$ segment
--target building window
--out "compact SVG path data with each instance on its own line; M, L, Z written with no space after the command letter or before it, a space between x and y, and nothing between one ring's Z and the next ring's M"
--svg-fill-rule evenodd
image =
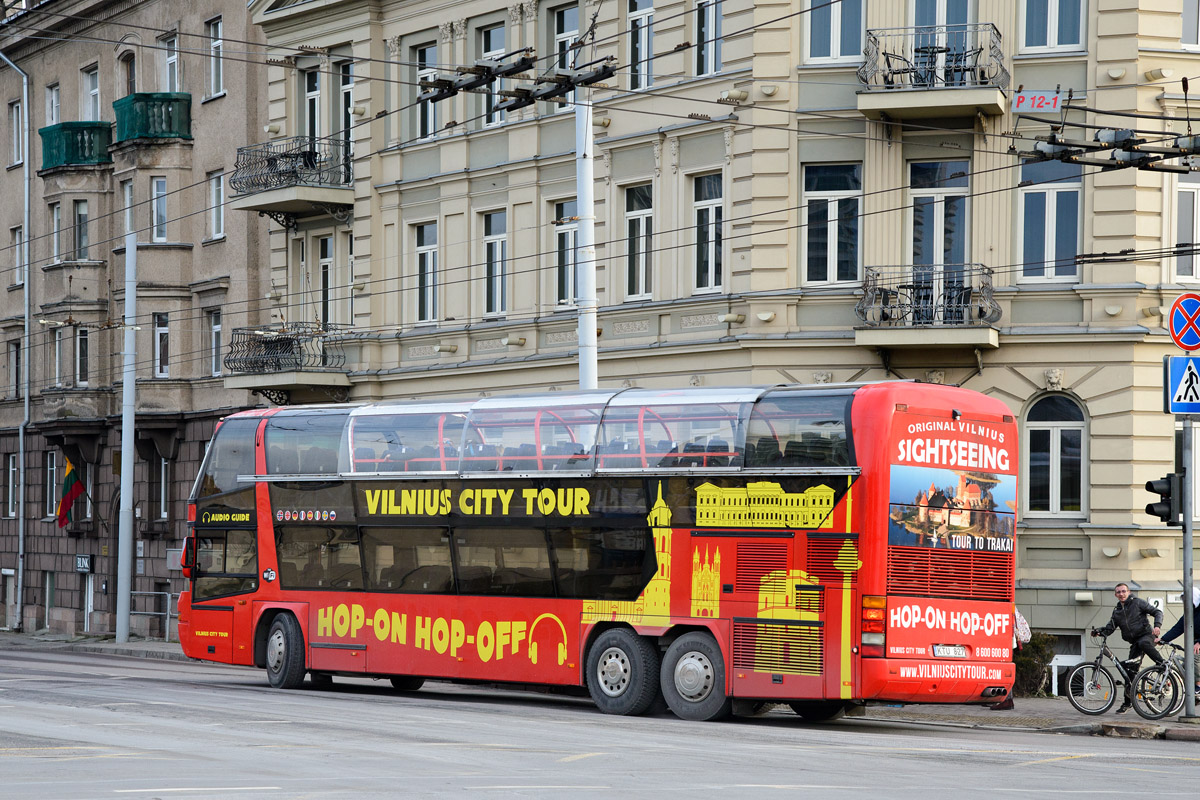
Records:
M561 7L552 11L554 19L554 40L555 66L560 69L571 69L576 62L576 46L579 36L579 13L577 5ZM570 110L577 95L575 91L568 95L569 102L552 104L554 113Z
M1193 48L1200 45L1200 0L1183 0L1182 17L1182 32L1181 41L1183 45Z
M161 39L159 44L163 57L163 69L162 92L179 92L182 84L180 78L178 44L177 36L170 36Z
M648 184L629 187L625 190L625 201L627 281L626 291L627 299L649 299L652 291L652 255L653 251L652 186Z
M16 398L21 396L22 371L21 356L21 340L9 341L8 348L8 353L10 397Z
M134 188L132 180L121 181L121 194L123 205L123 213L124 233L128 234L135 231L134 218Z
M653 86L653 0L628 0L629 37L630 55L630 88L634 90Z
M431 322L437 319L438 244L437 237L437 223L415 225L418 293L417 304L417 322Z
M304 112L303 129L305 134L311 139L315 139L321 136L320 106L320 89L321 75L318 70L313 69L302 72L302 84L304 88Z
M76 332L75 365L75 383L77 387L86 387L89 382L89 329L79 327Z
M156 242L165 242L167 238L167 183L165 177L154 177L152 181L152 240Z
M58 508L59 490L57 468L57 453L53 451L46 451L45 456L45 500L44 517L50 518L56 516Z
M1024 429L1027 464L1026 489L1026 513L1031 516L1084 515L1083 492L1084 481L1083 468L1087 458L1084 414L1079 404L1062 394L1044 396L1032 405L1027 414Z
M53 377L53 385L60 388L63 384L62 355L62 336L63 328L59 326L50 329L51 341L51 373Z
M98 67L93 66L82 70L81 75L82 90L81 94L82 106L81 111L82 119L86 121L96 121L100 120L101 109Z
M1026 161L1021 166L1020 178L1022 187L1019 193L1023 265L1022 276L1027 279L1072 280L1077 276L1076 258L1080 242L1080 206L1082 169L1079 165L1053 161L1036 162Z
M84 518L89 520L93 518L93 504L92 499L94 495L94 477L92 467L86 462L81 462L78 466L82 474L82 478L85 488L84 499L85 503Z
M344 156L343 180L349 184L351 177L351 168L353 152L352 146L354 125L352 120L354 107L354 65L350 62L342 62L338 67L340 86L341 114L341 138Z
M224 91L223 76L223 26L221 17L206 22L207 35L209 40L208 93L210 97L220 94Z
M74 260L88 260L89 254L88 211L88 200L75 200L73 204L74 218L73 228L74 232L74 241L73 254Z
M486 286L485 315L503 315L507 310L507 264L506 211L484 214L484 240L486 271Z
M864 26L863 19L863 0L843 0L839 3L829 3L824 0L807 0L808 13L804 15L808 25L807 62L858 61L862 59Z
M154 327L154 374L156 378L169 378L169 342L168 313L155 313L153 317Z
M695 67L697 76L715 74L721 70L722 62L721 53L722 49L721 26L722 15L721 8L722 0L700 0L696 4L695 54L696 58Z
M48 85L45 90L46 100L46 126L59 124L61 118L61 95L59 83Z
M859 222L862 185L862 164L805 165L804 172L804 190L805 212L802 234L803 243L804 277L807 282L857 281L860 277L860 229Z
M415 48L415 61L417 65L417 76L418 84L428 81L434 81L437 77L437 51L436 44L427 44ZM437 112L438 104L427 100L419 102L418 111L419 133L421 138L430 138L436 136L438 129Z
M23 162L24 156L22 104L17 101L8 104L8 118L11 136L10 164L18 164Z
M503 25L498 25L480 30L481 42L481 58L499 60L505 55L505 30ZM484 96L484 119L482 123L486 126L495 125L503 122L505 118L505 112L496 109L496 105L504 98L496 92L503 88L503 80L498 79L489 84L489 89Z
M10 233L11 237L13 256L13 280L14 284L24 284L26 277L26 267L24 257L24 236L23 227L18 226L11 229Z
M208 178L209 188L209 216L210 238L215 239L224 237L225 233L224 228L224 177L223 172L210 173Z
M577 299L578 259L577 247L578 215L576 199L555 203L556 273L556 304L561 305L574 305Z
M52 261L56 263L60 261L62 257L62 243L61 239L62 223L61 203L54 203L49 206L50 226L50 242Z
M1200 240L1200 173L1189 172L1180 175L1177 192L1177 206L1176 213L1177 245L1182 249L1194 247L1196 242ZM1194 279L1198 277L1195 262L1195 255L1190 252L1183 252L1175 259L1175 271L1178 278Z
M160 458L160 462L158 474L158 519L165 520L169 519L170 503L170 462L164 458Z
M319 321L324 325L331 323L332 307L332 299L333 243L333 237L329 236L317 238L318 264L319 296L318 300L319 306L317 310Z
M137 89L137 76L136 57L133 53L129 53L121 58L120 62L123 82L126 96L136 93Z
M1023 16L1023 33L1022 50L1029 51L1064 49L1079 49L1082 44L1082 22L1083 0L1027 0L1022 4Z
M8 486L6 515L11 518L15 518L18 513L18 506L20 487L20 472L18 454L13 453L7 455L7 466Z
M936 308L956 309L960 315L964 305L961 300L966 283L965 266L968 249L967 235L969 226L967 197L969 162L965 161L911 162L910 167L912 287L913 321L919 323L935 322Z
M720 173L694 177L694 198L695 254L696 259L695 280L695 291L716 291L722 287L722 259L723 217L722 178Z
M219 309L207 312L208 324L208 340L210 356L210 376L217 377L222 374L222 313Z

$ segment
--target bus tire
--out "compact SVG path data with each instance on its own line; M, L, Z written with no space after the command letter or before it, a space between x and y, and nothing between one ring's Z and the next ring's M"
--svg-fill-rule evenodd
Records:
M683 720L708 721L721 719L731 714L732 702L725 690L725 672L723 659L719 646L710 634L695 632L682 635L672 643L662 661L660 679L664 696L670 709Z
M800 701L789 703L790 708L805 721L817 723L834 721L845 715L846 705L843 701L825 700L815 700L813 701Z
M659 692L659 658L657 650L650 642L627 629L616 628L601 633L592 644L588 654L586 673L588 691L596 706L604 713L618 715L641 715L650 708Z
M390 683L395 690L402 692L413 692L419 690L425 682L425 678L412 676L394 676L390 678Z
M280 613L273 621L268 634L266 648L266 666L269 683L272 687L280 689L296 689L303 686L306 670L303 635L296 619L290 613Z

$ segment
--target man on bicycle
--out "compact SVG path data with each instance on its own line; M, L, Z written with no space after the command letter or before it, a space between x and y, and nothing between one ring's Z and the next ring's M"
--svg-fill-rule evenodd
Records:
M1192 596L1193 630L1198 637L1193 647L1194 673L1197 683L1194 691L1200 696L1200 586L1194 586ZM1184 630L1186 610L1173 627L1156 642L1169 643L1183 634Z
M1130 644L1129 661L1139 661L1142 654L1148 655L1156 664L1165 661L1154 646L1155 639L1159 636L1163 619L1162 611L1141 598L1131 594L1127 583L1118 583L1113 591L1117 602L1109 622L1096 632L1106 637L1119 627L1123 640ZM1122 713L1128 710L1132 702L1132 681L1126 682L1124 703L1117 709L1117 713ZM1153 616L1153 626L1147 621L1147 616Z

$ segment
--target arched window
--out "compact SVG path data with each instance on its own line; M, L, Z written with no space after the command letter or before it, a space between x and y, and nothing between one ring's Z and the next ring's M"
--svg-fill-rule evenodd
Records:
M124 94L128 95L136 93L137 89L137 79L136 58L133 53L129 53L120 58L121 68L120 79L124 88Z
M1024 483L1026 500L1025 513L1031 517L1044 516L1063 516L1084 517L1086 512L1084 492L1084 466L1087 462L1086 420L1082 408L1067 395L1055 394L1040 398L1029 409L1026 415L1024 437L1026 472Z

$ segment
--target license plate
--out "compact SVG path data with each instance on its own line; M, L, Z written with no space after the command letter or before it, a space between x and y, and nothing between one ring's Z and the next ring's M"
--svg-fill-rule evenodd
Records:
M967 658L967 647L960 645L933 645L933 652L935 657L952 658Z

